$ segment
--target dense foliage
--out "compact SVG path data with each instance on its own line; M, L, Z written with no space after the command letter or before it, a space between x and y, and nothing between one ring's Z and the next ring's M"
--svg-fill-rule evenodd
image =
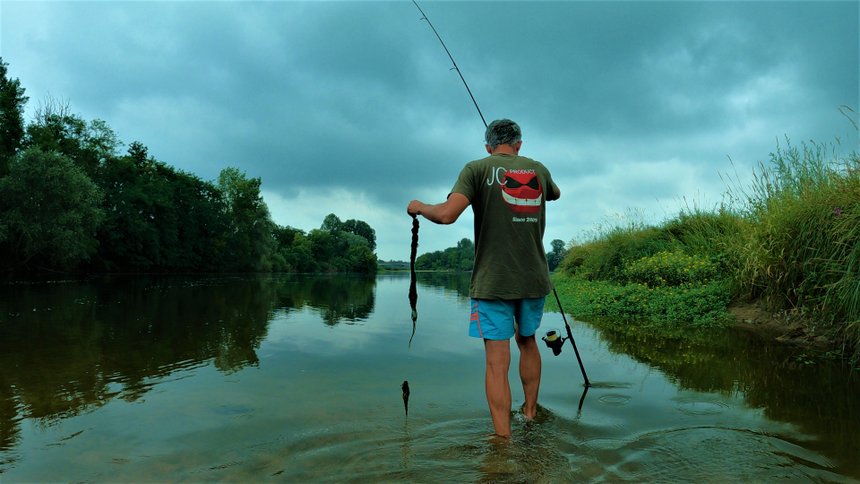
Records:
M473 242L466 237L459 241L455 247L450 247L441 251L436 251L423 254L415 259L416 270L423 270L471 271L474 265L475 248Z
M145 145L135 140L123 155L118 137L103 120L86 121L71 113L68 107L49 99L36 111L34 119L25 125L23 113L27 98L18 79L8 79L7 66L0 58L0 261L0 271L19 274L40 271L143 272L220 272L224 271L347 272L372 273L376 271L375 231L363 220L340 221L334 213L327 216L320 229L305 231L275 224L261 195L261 178L250 178L236 168L223 168L216 182L205 181L192 174L183 172L151 156Z
M842 159L825 146L812 143L793 146L779 147L771 156L769 164L760 166L752 186L745 190L734 189L731 193L743 208L741 229L738 237L731 239L731 262L739 296L764 299L771 308L797 308L813 315L825 325L848 323L860 338L860 155L856 152Z
M475 253L474 243L467 237L458 242L455 247L450 247L441 251L436 251L423 254L416 258L416 269L432 271L471 271L474 265ZM566 252L563 241L556 239L551 242L552 250L547 255L549 270L553 271L562 261Z
M754 302L788 317L811 335L823 336L859 356L860 346L860 157L856 152L840 157L835 151L814 143L797 146L788 144L772 153L769 162L759 164L751 187L728 187L728 202L714 211L688 210L658 226L631 223L625 226L616 226L583 243L572 244L561 266L563 274L556 282L576 314L589 319L602 319L617 325L633 323L671 328L718 325L727 320L727 305L733 301Z
M555 271L564 259L566 252L564 240L555 239L551 241L552 250L546 253L549 271Z

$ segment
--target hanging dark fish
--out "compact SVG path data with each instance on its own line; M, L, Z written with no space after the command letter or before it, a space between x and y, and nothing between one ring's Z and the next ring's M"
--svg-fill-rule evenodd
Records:
M419 221L416 215L412 215L412 235L410 259L410 274L411 276L409 292L409 300L411 308L412 330L412 334L409 341L409 347L411 347L411 342L415 335L417 316L417 294L416 279L415 262L417 254L418 242ZM406 391L408 394L408 386Z
M408 381L404 380L401 386L402 392L402 398L404 403L405 413L408 417L408 402L410 394L410 390L409 388Z

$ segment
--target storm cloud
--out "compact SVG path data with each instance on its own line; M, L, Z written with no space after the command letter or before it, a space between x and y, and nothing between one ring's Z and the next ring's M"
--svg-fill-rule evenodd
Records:
M0 55L28 92L28 117L48 98L67 99L72 111L86 119L104 119L126 144L140 140L157 159L211 181L224 167L233 166L262 179L265 198L276 222L306 230L318 227L327 213L364 220L376 229L380 259L408 259L410 220L404 210L409 200L444 201L463 163L483 156L483 124L443 49L412 2L52 2L4 0L0 5ZM445 40L488 121L503 116L519 121L524 131L523 153L548 165L564 196L550 205L546 240L571 240L619 213L634 211L650 221L660 221L686 206L714 207L726 189L722 173L749 179L753 167L785 140L839 142L840 151L857 150L858 134L839 106L858 109L859 2L421 2L422 7ZM422 226L421 251L441 250L472 234L470 214L451 227Z

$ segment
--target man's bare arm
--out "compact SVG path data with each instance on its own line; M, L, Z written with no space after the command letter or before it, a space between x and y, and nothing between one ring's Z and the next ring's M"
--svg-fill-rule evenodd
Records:
M469 199L466 196L459 193L451 193L446 201L435 205L429 205L417 200L412 200L407 207L407 212L411 215L421 215L433 222L439 224L450 224L456 221L470 203Z

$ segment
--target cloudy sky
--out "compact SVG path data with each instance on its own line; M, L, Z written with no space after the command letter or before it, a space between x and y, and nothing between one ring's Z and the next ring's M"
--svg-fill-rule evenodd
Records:
M0 55L27 91L27 118L48 99L67 101L72 111L87 120L104 119L125 144L140 140L157 159L211 181L228 165L263 180L263 194L275 222L307 230L319 227L327 213L367 221L377 232L379 258L408 260L411 219L404 213L408 200L443 201L464 162L483 156L483 124L441 45L412 2L171 1L107 2L1 1L0 6ZM586 238L596 227L634 218L658 223L684 207L712 208L722 200L727 177L750 180L753 167L777 147L777 140L839 142L843 153L858 148L858 134L839 106L858 110L859 2L612 2L423 2L419 3L442 36L470 86L487 121L504 116L519 121L525 134L522 154L545 162L562 191L562 199L549 205L546 242ZM471 235L472 217L468 212L453 227L422 223L420 252L442 250Z

